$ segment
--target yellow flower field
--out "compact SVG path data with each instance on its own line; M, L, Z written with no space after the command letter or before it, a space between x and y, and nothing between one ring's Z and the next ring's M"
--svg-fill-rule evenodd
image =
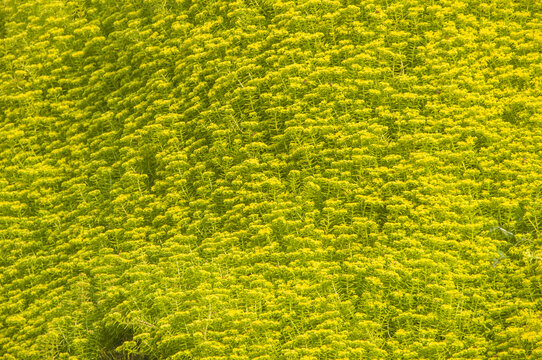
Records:
M533 0L291 0L3 0L0 4L0 359L196 360L301 359L542 359L542 2Z

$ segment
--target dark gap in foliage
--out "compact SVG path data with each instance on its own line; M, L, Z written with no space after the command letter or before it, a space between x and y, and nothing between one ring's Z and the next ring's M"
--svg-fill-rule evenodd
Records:
M114 16L110 16L100 23L101 30L105 38L108 38L111 33L115 30L114 27L115 18Z
M521 201L518 205L515 212L515 218L516 222L515 231L518 233L528 233L532 231L530 224L528 224L524 217L527 211L524 206L528 205L526 201Z
M187 23L198 25L196 19L197 15L201 12L203 12L198 3L194 4L189 0L185 0L181 5L180 3L180 7L184 9L189 9L184 11L187 16ZM223 20L225 24L228 18L226 17L225 16Z
M482 149L483 148L487 148L489 145L489 140L485 135L481 134L476 134L476 137L474 146L477 151Z
M501 116L503 120L512 124L517 125L521 124L530 120L530 119L536 111L535 109L531 107L519 102L514 103L510 104L506 107Z
M379 227L379 231L382 231L384 226L387 222L388 218L388 211L386 205L382 205L377 208L376 213L376 221Z
M274 10L273 6L271 2L265 0L257 1L252 0L251 2L250 0L244 2L249 4L248 5L257 7L258 11L265 19L267 24L268 24L273 20L274 16Z
M365 278L364 274L359 274L355 276L354 281L354 286L353 284L355 295L356 293L356 299L354 303L354 308L359 309L363 306L362 303L363 294L366 292L366 287L368 286L368 282Z
M397 141L398 138L399 128L395 121L388 125L388 131L387 131L385 136L386 136L388 141L392 141L393 142Z
M152 152L147 151L144 155L143 160L143 172L147 177L147 181L149 190L152 189L153 185L155 184L156 178L156 171L157 163L156 158L154 153Z
M143 21L142 23L144 26L149 25L151 25L153 21L152 19L154 15L155 12L153 8L153 4L154 3L146 1L140 0L135 2L139 3L135 7L139 9L140 15Z
M177 14L181 7L178 2L179 1L173 0L166 0L164 8L169 12L175 14Z
M389 314L388 317L387 321L385 321L385 323L384 327L388 338L393 338L398 328L401 328L401 324L396 320L396 315L397 309L392 306L392 314Z
M116 359L133 360L145 360L149 357L141 357L137 355L139 357L127 357L132 355L128 355L119 353L115 350L125 342L133 340L134 332L131 328L121 326L119 323L114 325L103 325L100 331L98 341L100 345L100 360L112 360Z
M5 11L4 9L0 9L0 39L4 39L6 37L7 33L6 26L5 27L6 20Z
M517 117L515 116L515 112L511 109L507 109L509 110L504 110L501 117L503 121L505 121L512 124L517 124Z
M24 203L27 205L26 210L26 215L29 217L33 217L38 215L38 213L39 209L35 199L29 198L28 195L25 195L25 199Z

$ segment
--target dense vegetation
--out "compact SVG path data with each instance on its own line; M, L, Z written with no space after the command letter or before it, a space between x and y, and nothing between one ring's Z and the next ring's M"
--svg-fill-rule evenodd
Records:
M535 0L454 1L390 0L207 1L201 0L4 0L0 6L0 353L1 359L542 359L542 3Z

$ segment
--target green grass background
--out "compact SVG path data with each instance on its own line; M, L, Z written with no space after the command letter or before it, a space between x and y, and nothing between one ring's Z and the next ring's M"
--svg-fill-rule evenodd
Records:
M297 1L79 0L3 0L0 4L0 359L15 359L538 359L542 358L541 230L542 222L542 7L540 1L304 0Z

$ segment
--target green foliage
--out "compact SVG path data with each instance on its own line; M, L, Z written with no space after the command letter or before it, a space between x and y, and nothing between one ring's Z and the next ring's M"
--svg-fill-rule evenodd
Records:
M335 1L69 0L4 0L0 8L0 356L6 359L472 359L542 359L542 208L540 198L542 190L542 60L542 7L537 1Z

